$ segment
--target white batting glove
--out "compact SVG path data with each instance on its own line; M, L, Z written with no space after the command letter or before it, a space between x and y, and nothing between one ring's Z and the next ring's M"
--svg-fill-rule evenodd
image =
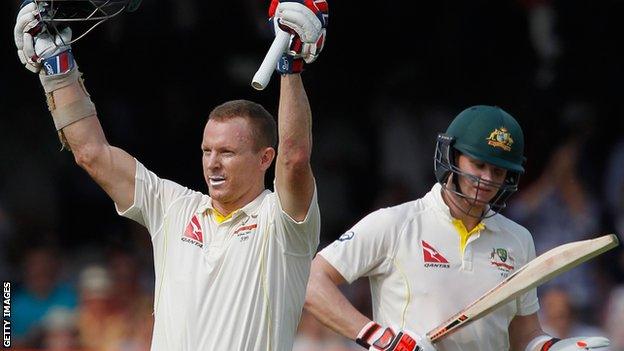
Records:
M304 4L297 2L280 2L276 9L275 17L278 21L273 23L276 26L286 26L297 34L303 43L311 44L316 42L321 34L323 27L321 22L314 12Z
M29 46L29 51L34 51L33 38L33 33L35 34L40 32L42 27L41 20L37 6L34 2L31 2L21 8L18 13L14 30L14 39L17 49L19 60L24 64L27 69L35 73L39 72L41 65L38 63L30 59L24 53L24 44Z
M291 34L291 38L288 50L278 65L278 71L283 74L300 73L303 69L303 62L308 64L314 62L320 53L324 46L326 34L326 29L328 21L328 5L326 0L302 1L304 0L272 0L269 12L269 16L274 28L275 34L279 31L285 31Z
M560 340L553 343L551 347L547 348L546 349L542 348L543 351L549 350L550 351L569 351L590 350L597 349L609 346L610 344L609 339L602 337L577 337L573 338L569 338Z
M392 328L388 327L384 329L378 324L374 322L370 322L359 332L355 341L362 346L370 351L436 351L436 349L427 338L407 330L403 330L396 333Z
M576 337L572 338L562 339L561 340L554 338L547 341L538 351L572 351L591 350L598 349L609 346L610 342L607 338L603 337Z
M73 68L75 65L70 45L64 44L70 42L72 34L71 30L68 26L58 33L54 35L50 32L43 22L41 16L45 14L47 4L43 3L36 4L33 2L26 2L18 13L16 23L14 30L14 38L18 53L18 57L28 70L38 74L43 66L45 75L53 75L66 73Z

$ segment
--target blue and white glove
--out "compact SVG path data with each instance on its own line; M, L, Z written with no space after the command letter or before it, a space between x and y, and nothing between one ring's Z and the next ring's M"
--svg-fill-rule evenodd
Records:
M384 329L378 323L370 322L359 332L355 341L363 347L371 351L436 351L436 349L427 338L407 330L403 330L396 333L392 328L388 327Z
M42 74L49 75L65 74L75 67L75 63L70 45L66 44L70 42L72 34L71 30L68 26L56 34L52 34L43 22L42 19L46 12L46 3L35 3L31 1L25 1L18 13L16 23L14 30L14 38L17 49L19 59L26 68L34 73L38 73L43 69Z
M539 351L571 351L594 350L609 346L611 341L604 337L578 337L562 339L552 338L548 336L543 336L535 339L526 349L531 351L536 348L530 345L536 342L539 346L544 340L543 339L547 339L540 348L536 349ZM538 338L543 338L542 341Z
M277 71L283 74L288 74L299 73L303 70L304 62L308 64L314 62L324 47L328 20L328 5L326 0L272 0L269 10L269 20L273 27L275 33L280 30L285 31L291 34L291 38L288 51L282 57L278 63Z

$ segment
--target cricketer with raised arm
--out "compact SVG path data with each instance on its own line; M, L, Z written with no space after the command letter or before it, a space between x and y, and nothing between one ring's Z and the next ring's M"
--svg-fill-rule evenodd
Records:
M154 326L151 350L185 350L291 351L302 310L311 262L319 241L320 219L315 182L310 163L312 147L312 114L300 73L303 67L300 61L312 62L310 55L318 55L320 51L302 51L325 35L326 6L319 7L313 2L272 2L270 24L279 23L279 30L288 30L294 43L306 44L291 47L282 60L294 63L291 69L281 70L278 121L260 104L245 100L231 100L217 106L210 112L198 147L208 194L192 190L157 175L125 151L108 143L93 102L85 87L71 48L72 32L68 26L55 26L54 16L64 12L75 17L74 11L61 11L64 6L104 6L129 0L90 0L36 1L24 3L18 14L14 34L20 60L28 70L39 74L56 128L64 146L72 152L75 160L113 200L119 214L146 226L152 240L155 271ZM265 188L265 174L275 159L274 191Z

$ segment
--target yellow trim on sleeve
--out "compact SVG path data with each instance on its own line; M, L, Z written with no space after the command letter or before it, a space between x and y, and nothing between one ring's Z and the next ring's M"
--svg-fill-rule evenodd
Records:
M408 307L411 301L411 291L408 278L406 274L402 268L399 264L398 260L395 258L393 262L397 270L403 279L405 286L405 304L402 313L400 329L405 329L406 325L407 313Z
M263 233L262 238L262 244L260 256L260 271L261 279L260 277L266 307L266 311L268 322L268 326L267 330L268 336L268 346L267 350L273 350L272 345L273 326L272 315L272 311L271 300L269 297L269 290L268 285L270 284L267 269L267 253L268 239L271 231L274 224L271 222Z
M485 228L485 223L481 222L477 225L469 232L467 230L464 224L461 220L453 218L452 222L458 233L460 237L460 247L461 255L463 256L467 242L470 236L474 234L479 232Z
M167 252L168 234L167 230L168 226L168 220L165 216L163 226L163 231L162 235L164 235L163 242L163 252L161 256L160 283L156 292L155 293L155 300L153 314L155 317L155 313L158 313L159 309L161 295L161 291L164 284L164 280L166 279L166 272L165 268L167 261Z

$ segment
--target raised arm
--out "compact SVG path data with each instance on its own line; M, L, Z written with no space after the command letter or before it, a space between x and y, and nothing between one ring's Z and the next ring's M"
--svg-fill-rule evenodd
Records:
M112 146L108 143L96 114L94 114L68 125L60 130L74 156L76 163L85 170L95 180L116 204L121 212L133 205L134 195L136 160L122 149ZM82 99L87 98L86 91L81 88L80 83L77 82L53 92L54 101L58 110Z
M314 181L310 161L312 145L311 122L311 115L309 103L299 74L282 75L278 120L278 129L279 141L276 165L276 189L279 195L283 209L294 219L300 221L304 219L307 213L314 190Z
M120 210L124 210L132 205L134 196L134 177L136 165L135 159L122 150L109 145L97 118L95 107L86 91L80 74L74 60L70 46L65 43L71 42L71 30L66 28L56 34L49 31L41 19L45 14L45 4L25 3L19 11L14 32L18 55L25 67L31 71L39 74L55 124L63 145L72 151L76 161L107 193L115 202Z
M279 141L276 164L276 190L280 197L282 208L294 219L298 221L304 220L309 208L314 191L314 181L310 161L312 146L312 126L310 105L300 76L304 63L312 63L323 48L327 18L327 2L320 1L300 3L295 1L291 2L280 2L273 0L270 6L269 15L275 31L287 31L292 35L288 54L284 54L276 69L281 73L279 112L278 110L278 129Z

